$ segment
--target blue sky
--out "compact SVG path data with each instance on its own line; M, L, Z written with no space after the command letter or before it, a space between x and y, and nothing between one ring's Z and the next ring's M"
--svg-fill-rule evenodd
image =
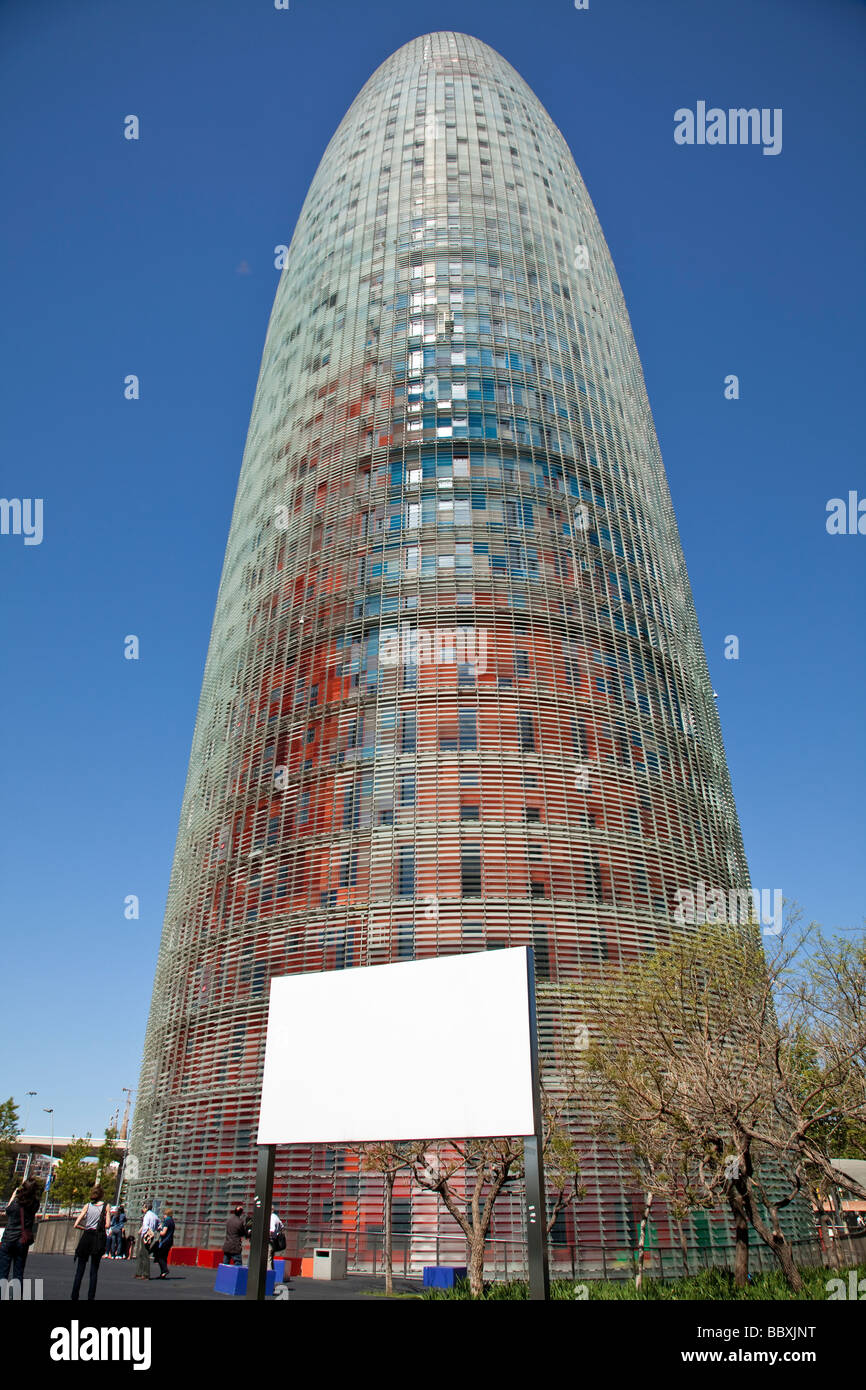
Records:
M0 240L3 316L2 495L45 499L43 544L0 535L1 641L4 739L0 841L5 980L0 1098L36 1089L28 1129L53 1105L57 1133L100 1131L127 1086L135 1087L202 670L256 376L277 279L272 248L288 240L324 146L372 69L410 37L435 29L463 29L490 43L517 67L563 130L595 203L630 306L715 687L754 884L778 888L831 930L863 922L864 537L826 534L826 501L866 487L863 451L864 6L851 0L595 0L581 13L567 0L392 4L293 0L287 13L262 0L150 0L147 5L7 1L0 15L0 179L10 208ZM696 104L783 108L783 152L770 158L754 147L677 147L674 110ZM141 400L123 400L123 377L140 375ZM125 634L140 636L141 660L123 660ZM141 140L123 140L123 118L139 115ZM726 374L739 375L741 399L723 399ZM739 661L722 658L727 634L740 637ZM140 920L124 919L124 897L140 896Z

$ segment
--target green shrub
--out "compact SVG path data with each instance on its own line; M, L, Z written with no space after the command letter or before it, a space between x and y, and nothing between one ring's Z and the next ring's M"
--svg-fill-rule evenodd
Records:
M843 1278L847 1284L848 1271L820 1267L800 1269L805 1288L797 1295L788 1288L780 1271L772 1270L754 1275L751 1282L743 1289L736 1288L731 1270L709 1269L695 1275L668 1281L645 1279L640 1293L636 1292L633 1278L619 1281L556 1279L551 1281L551 1299L575 1301L577 1287L585 1284L590 1300L622 1300L715 1301L758 1300L778 1301L803 1300L824 1301L827 1297L827 1281L833 1278ZM522 1281L490 1282L485 1285L484 1300L528 1300L528 1284ZM424 1289L423 1298L470 1300L468 1280L461 1279L454 1290ZM866 1277L866 1264L857 1268L858 1279Z

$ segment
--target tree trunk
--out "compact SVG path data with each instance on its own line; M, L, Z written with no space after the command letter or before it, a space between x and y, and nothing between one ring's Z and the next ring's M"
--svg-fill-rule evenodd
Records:
M749 1189L745 1204L745 1213L759 1237L770 1249L780 1264L788 1286L795 1292L803 1289L803 1281L794 1263L792 1249L778 1226L778 1219L774 1208L772 1213L775 1229L771 1230L758 1214Z
M736 1287L744 1287L748 1284L749 1266L749 1228L752 1221L752 1209L748 1189L744 1186L745 1180L741 1178L727 1189L727 1200L734 1221L735 1231L734 1278Z
M802 1278L794 1262L791 1246L781 1233L773 1233L771 1248L781 1266L789 1287L796 1292L801 1291L804 1287Z
M650 1212L653 1201L653 1193L648 1191L645 1195L645 1206L640 1226L638 1252L638 1267L635 1282L635 1291L640 1292L642 1285L646 1238Z
M484 1235L474 1231L469 1245L469 1264L468 1273L472 1299L483 1298L484 1286L483 1276L484 1266Z
M791 1288L797 1291L803 1288L802 1278L794 1263L793 1252L781 1229L779 1220L777 1207L773 1204L770 1208L772 1224L772 1249L781 1265L786 1278Z
M740 1206L732 1204L735 1226L734 1278L736 1287L741 1288L748 1284L749 1266L749 1224Z
M689 1271L689 1251L684 1228L681 1218L675 1218L683 1263L683 1275L688 1277Z
M392 1231L393 1192L395 1177L394 1172L385 1172L384 1212L384 1230L383 1253L385 1272L385 1288L386 1296L393 1295L393 1266Z

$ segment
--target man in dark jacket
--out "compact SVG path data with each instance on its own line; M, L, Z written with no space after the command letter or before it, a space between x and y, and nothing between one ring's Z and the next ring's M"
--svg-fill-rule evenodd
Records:
M223 1250L226 1264L242 1265L242 1241L248 1234L248 1223L244 1217L244 1208L242 1204L236 1203L227 1222Z

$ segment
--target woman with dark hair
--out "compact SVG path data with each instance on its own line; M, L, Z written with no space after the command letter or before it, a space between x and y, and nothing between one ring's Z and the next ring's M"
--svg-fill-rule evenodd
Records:
M110 1222L110 1209L103 1199L104 1193L101 1185L95 1184L91 1191L89 1203L84 1206L74 1224L74 1229L82 1229L82 1235L75 1250L76 1270L71 1297L72 1301L77 1301L86 1263L90 1259L90 1275L87 1299L94 1300L101 1258L105 1253Z
M20 1281L23 1277L27 1255L34 1238L34 1223L41 1195L41 1185L33 1180L27 1180L18 1187L6 1210L6 1224L0 1245L0 1279L7 1279L11 1266L13 1279Z
M167 1266L168 1254L173 1244L175 1225L172 1208L168 1207L157 1232L157 1238L152 1247L153 1257L160 1270L160 1278L164 1280L167 1276Z

